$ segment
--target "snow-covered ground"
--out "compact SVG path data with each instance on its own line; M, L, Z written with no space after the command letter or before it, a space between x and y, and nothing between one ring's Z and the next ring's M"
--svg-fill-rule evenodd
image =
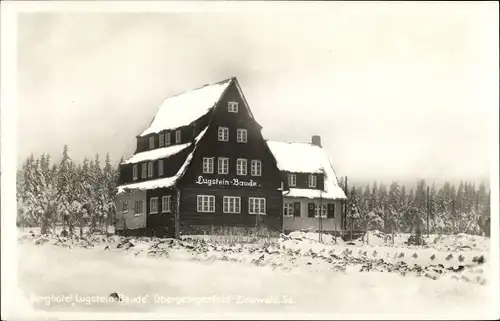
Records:
M32 235L27 228L19 238L19 285L27 301L38 311L127 312L210 313L248 313L252 312L273 313L284 318L287 313L326 313L332 318L342 318L355 312L362 318L372 318L374 312L386 316L411 313L413 318L457 314L463 319L480 318L491 309L489 274L489 239L475 236L462 235L439 238L432 236L427 240L429 248L403 245L404 235L387 245L377 232L369 234L370 246L356 240L353 245L324 237L324 243L317 243L317 234L296 232L269 245L238 244L234 246L217 245L195 238L187 238L183 240L89 236L82 240ZM113 292L122 297L122 302L113 301L108 297Z

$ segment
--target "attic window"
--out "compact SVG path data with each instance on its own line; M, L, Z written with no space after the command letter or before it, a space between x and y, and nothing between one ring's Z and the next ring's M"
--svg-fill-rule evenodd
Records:
M177 130L175 133L175 139L176 143L180 143L181 141L181 130Z
M247 141L247 131L246 129L242 129L238 128L237 131L237 142L240 143L246 143Z
M225 127L219 127L218 130L218 140L221 141L228 141L229 139L229 128Z
M154 149L154 136L150 136L152 137L149 137L149 149Z
M168 132L166 133L165 134L165 146L169 146L171 143L171 134L172 133Z
M160 133L159 138L159 147L163 147L164 145L164 139L165 137L163 133Z
M238 102L228 102L228 110L229 112L238 113Z
M289 174L288 177L288 182L289 186L296 186L296 175L294 174Z
M309 175L309 187L315 188L317 184L317 177L314 175Z

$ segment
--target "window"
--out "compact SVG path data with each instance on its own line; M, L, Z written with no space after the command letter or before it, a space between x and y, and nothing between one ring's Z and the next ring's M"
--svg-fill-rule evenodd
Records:
M171 212L171 196L163 196L162 199L162 213L166 213Z
M154 149L155 145L154 147L154 136L150 136L152 137L149 137L149 149Z
M289 186L296 186L296 175L294 174L289 174L288 177L288 182Z
M214 171L214 158L203 158L203 173L213 173Z
M228 102L228 111L231 112L238 113L238 102Z
M168 132L166 133L165 134L165 146L167 146L171 145L171 134L172 133Z
M229 129L226 127L219 127L218 130L218 140L221 141L228 141L229 139Z
M154 198L150 198L150 214L157 214L158 212L158 197L152 197Z
M293 217L294 215L294 209L293 204L289 203L285 203L284 205L283 214L285 217Z
M147 168L148 176L149 178L153 177L153 162L148 162L148 168L147 166L148 170Z
M240 143L247 143L247 130L245 129L237 129L237 142Z
M181 143L181 130L177 130L175 133L175 139L176 143Z
M218 157L218 173L221 174L228 174L229 164L229 158Z
M164 161L163 159L159 159L158 162L158 176L162 176L164 173Z
M143 201L141 200L136 200L134 206L134 215L142 215L143 213Z
M128 201L122 201L122 211L123 213L127 213L128 211Z
M241 211L241 198L239 197L234 197L224 196L223 199L223 212L226 213L240 213Z
M137 180L138 178L138 165L133 165L133 180Z
M316 203L315 208L315 217L319 217L326 218L327 216L327 205L325 204L321 205L317 205Z
M237 175L247 175L247 160L245 159L237 159Z
M197 198L197 211L200 212L215 212L215 196L203 195L198 195Z
M309 175L309 187L316 187L317 179L318 178L314 175Z
M261 176L262 170L262 165L260 160L252 160L251 163L251 175L254 176Z
M165 137L163 133L160 133L159 138L159 147L163 147L165 144L165 139L164 139Z
M264 215L266 214L266 211L265 198L250 197L249 200L249 214L253 214Z
M142 169L141 178L143 178L143 179L147 177L147 165L146 163L142 163Z

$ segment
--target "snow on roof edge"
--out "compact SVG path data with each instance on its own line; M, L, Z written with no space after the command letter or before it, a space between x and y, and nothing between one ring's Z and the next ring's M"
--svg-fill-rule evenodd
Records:
M233 81L237 81L235 76L221 81L210 84L206 84L197 88L189 90L173 95L164 98L157 109L155 114L148 127L135 137L143 137L153 133L156 134L163 130L171 130L186 126L209 113L217 104L226 91L229 86ZM163 110L167 108L168 100L173 100L177 97L185 95L184 100L189 100L189 94L197 93L199 97L201 94L200 90L206 87L211 87L214 91L205 92L205 96L210 96L209 93L216 94L216 99L213 104L209 107L204 106L204 109L198 106L201 110L195 115L193 119L183 119L182 121L178 120L175 124L175 126L162 126L162 129L155 128L154 123L157 118ZM220 93L214 90L220 86L224 89ZM189 106L194 108L192 101ZM175 110L175 106L169 108ZM176 117L168 117L172 119ZM207 100L207 97L203 98ZM197 103L200 104L199 100Z
M194 146L195 146L189 155L187 156L185 161L178 171L174 176L162 178L135 183L118 186L118 190L117 195L127 192L135 190L144 190L156 188L165 188L172 187L184 174L188 166L191 162L193 157L194 152L195 152L199 142L203 137L207 131L208 125L195 139Z
M278 167L281 171L304 173L324 173L325 177L324 184L324 191L303 189L290 188L290 192L284 195L290 197L322 198L333 199L347 199L346 195L339 185L337 176L332 164L331 158L322 147L313 144L309 142L293 142L266 140L266 142L274 156L277 162Z
M168 158L175 155L179 153L187 148L192 145L192 142L184 143L185 144L173 145L169 146L146 151L135 154L120 164L128 165L126 164L134 164L139 163L144 161L148 161L155 160L161 158Z

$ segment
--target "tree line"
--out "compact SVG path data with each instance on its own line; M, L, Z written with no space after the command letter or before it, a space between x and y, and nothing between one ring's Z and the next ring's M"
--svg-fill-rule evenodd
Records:
M63 149L62 157L58 164L52 163L50 154L42 154L36 157L31 153L17 171L17 197L18 211L17 222L18 226L40 226L43 234L59 226L71 233L79 228L81 234L84 227L106 230L109 224L113 224L116 213L114 204L118 179L118 167L112 164L108 152L102 167L99 153L93 159L85 158L78 163L70 159L67 144ZM434 233L459 233L476 234L489 233L490 201L490 192L482 182L478 187L472 182L461 182L458 187L447 182L438 189L434 184L428 186L425 180L419 180L415 188L410 188L395 181L388 186L383 183L360 186L345 186L346 178L340 178L340 184L348 197L345 208L347 228L366 228L368 222L371 227L383 230L392 229L403 232L412 230L417 226L427 227L427 213L429 213L429 232Z
M382 183L374 182L372 185L345 187L345 178L340 178L340 184L348 197L346 204L346 223L348 228L365 228L369 222L371 227L388 231L393 229L402 232L411 232L419 226L427 233L427 220L430 233L463 233L480 235L484 232L489 235L490 221L490 191L483 182L477 188L474 182L463 181L457 186L446 181L439 189L434 184L428 185L424 179L418 180L415 188L409 188L394 181L388 186Z
M114 203L118 176L118 168L112 164L108 153L105 158L103 167L101 164L100 155L96 154L93 160L86 158L79 164L70 158L67 144L63 150L61 161L57 164L51 163L51 156L47 154L42 154L36 157L32 154L23 162L17 173L17 205L18 210L17 221L17 226L39 226L44 234L50 232L57 226L62 226L63 230L73 234L77 228L81 235L85 226L95 229L107 230L108 224L112 223L115 213Z

